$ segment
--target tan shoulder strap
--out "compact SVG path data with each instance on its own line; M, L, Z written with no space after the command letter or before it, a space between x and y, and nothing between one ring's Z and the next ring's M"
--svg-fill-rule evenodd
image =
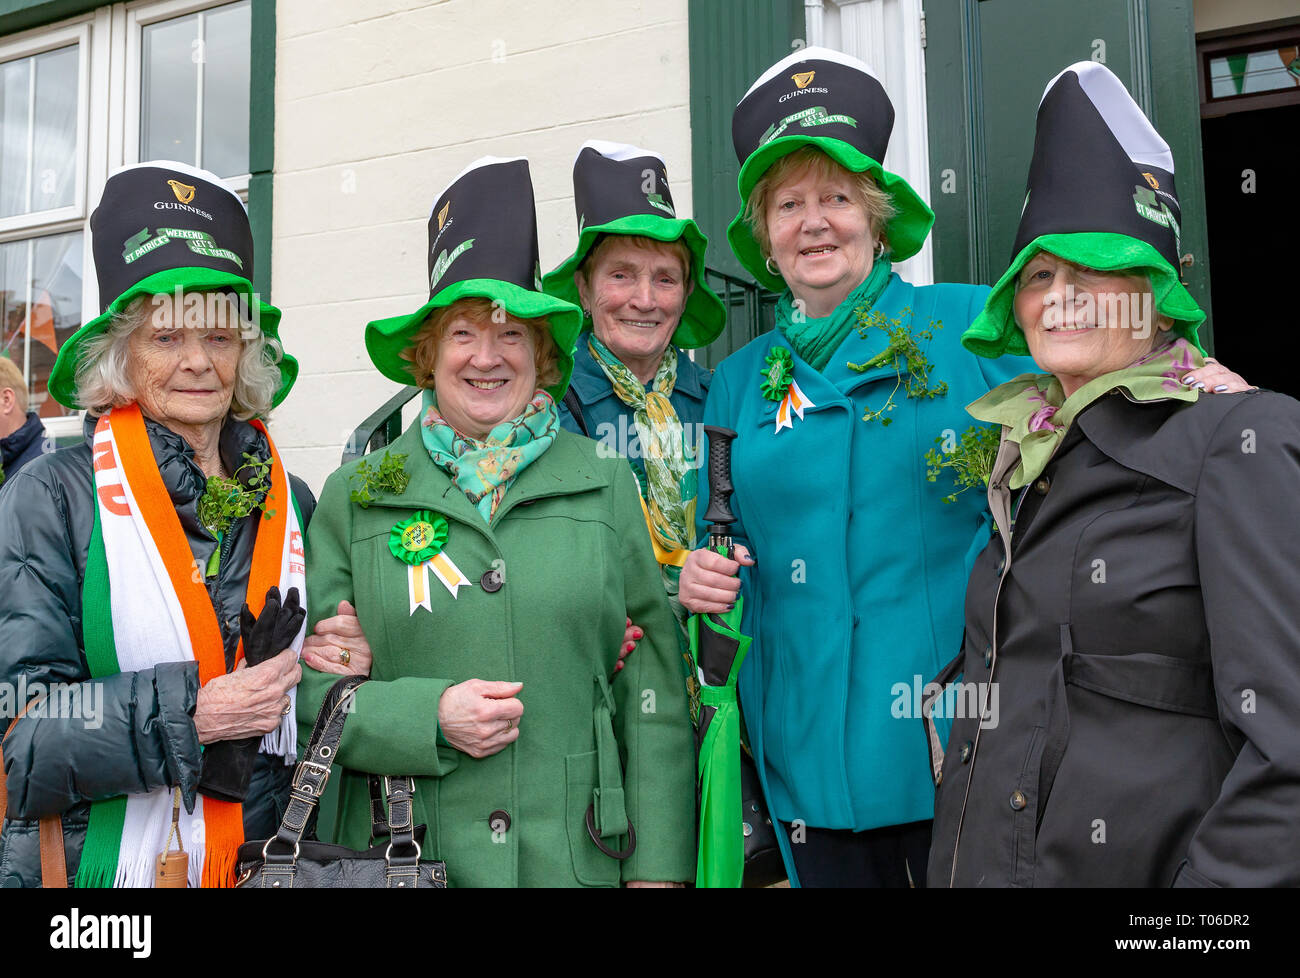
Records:
M42 886L46 888L67 888L67 871L61 815L52 815L39 819L39 829L41 860ZM11 721L0 744L0 824L7 816L7 780L4 774L3 744L16 724L29 709L44 697L38 697L26 705L20 713Z

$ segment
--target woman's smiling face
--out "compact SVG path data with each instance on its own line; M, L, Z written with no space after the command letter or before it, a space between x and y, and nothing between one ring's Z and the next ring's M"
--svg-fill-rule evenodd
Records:
M494 427L521 414L536 390L537 372L533 339L527 326L502 311L504 315L478 320L462 313L454 316L447 324L442 334L434 376L434 384L439 412L458 433L476 440L483 440Z

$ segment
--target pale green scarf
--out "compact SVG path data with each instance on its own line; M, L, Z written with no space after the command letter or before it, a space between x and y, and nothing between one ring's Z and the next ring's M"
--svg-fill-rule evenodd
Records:
M1180 338L1146 355L1128 367L1105 374L1088 382L1066 399L1059 380L1051 374L1024 375L999 386L967 406L967 412L978 420L1004 425L1003 439L1018 444L1021 460L1008 483L1012 490L1019 489L1036 479L1047 466L1075 418L1091 403L1110 391L1122 388L1135 401L1176 400L1195 402L1199 392L1182 385L1179 378L1205 364L1201 355L1187 340Z
M421 426L422 440L434 463L449 474L489 525L509 488L524 468L543 454L555 440L558 424L555 404L549 393L539 389L519 416L496 425L482 442L462 436L438 412L435 391L426 389L423 396L424 416Z
M871 309L888 283L891 272L891 261L883 255L875 260L871 271L865 280L846 297L828 317L814 318L797 314L791 292L784 293L776 305L776 327L787 339L800 358L820 372L825 368L834 352L857 323L857 312Z

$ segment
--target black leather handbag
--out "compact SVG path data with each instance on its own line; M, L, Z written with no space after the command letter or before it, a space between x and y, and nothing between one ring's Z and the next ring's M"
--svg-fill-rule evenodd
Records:
M425 826L412 826L413 779L409 776L384 776L382 780L388 808L380 794L380 777L370 775L371 811L371 847L361 853L342 846L303 839L329 777L356 688L368 680L353 675L340 680L332 686L318 714L307 751L294 772L288 805L276 835L269 840L245 842L238 848L236 888L447 888L445 862L420 859Z
M787 875L776 835L776 829L769 815L764 799L756 765L746 749L742 748L740 754L742 817L744 836L744 864L742 887L747 888L767 887L787 879Z

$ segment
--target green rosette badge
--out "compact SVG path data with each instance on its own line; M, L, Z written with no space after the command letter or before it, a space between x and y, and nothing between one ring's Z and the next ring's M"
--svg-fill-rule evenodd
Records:
M789 350L782 346L774 346L765 359L766 366L760 373L763 378L761 393L767 400L778 401L783 399L793 380L793 359Z
M422 509L410 518L397 523L390 532L389 549L396 558L412 566L417 566L431 559L440 553L448 538L448 523L444 517Z

